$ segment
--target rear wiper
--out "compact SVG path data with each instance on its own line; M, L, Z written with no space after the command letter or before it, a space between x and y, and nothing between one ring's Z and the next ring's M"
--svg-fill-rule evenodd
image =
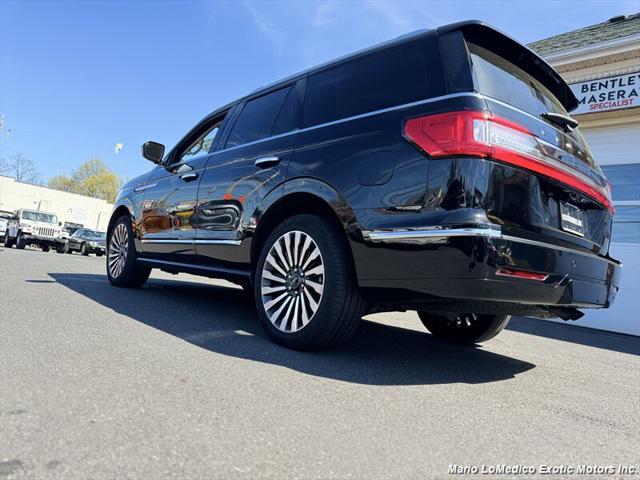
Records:
M579 123L574 119L568 116L552 112L545 112L540 115L555 124L560 126L564 128L570 132L574 129L578 127Z

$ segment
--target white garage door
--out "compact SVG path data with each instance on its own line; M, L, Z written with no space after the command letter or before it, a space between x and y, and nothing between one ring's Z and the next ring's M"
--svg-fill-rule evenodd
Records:
M617 212L614 222L613 241L610 247L610 255L622 261L623 265L620 290L613 306L605 310L584 310L585 316L575 323L578 325L640 336L640 277L638 273L640 269L640 124L632 125L586 130L582 132L595 158L601 166L612 183L614 202Z
M636 163L640 162L640 124L624 126L583 130L582 132L595 158L600 165L606 165Z

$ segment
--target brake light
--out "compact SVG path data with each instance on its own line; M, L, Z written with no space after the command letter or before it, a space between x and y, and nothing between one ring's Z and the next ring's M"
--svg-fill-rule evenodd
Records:
M613 213L610 188L602 187L594 179L553 157L567 153L539 139L526 128L509 120L493 116L489 112L467 111L455 111L410 119L405 122L404 133L407 139L432 157L439 157L465 155L483 158L492 158L507 164L523 168L543 175L572 187L593 199Z

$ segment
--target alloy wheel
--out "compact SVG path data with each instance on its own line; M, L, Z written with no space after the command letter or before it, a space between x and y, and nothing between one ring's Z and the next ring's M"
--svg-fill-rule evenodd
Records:
M319 308L324 289L325 273L323 257L317 244L308 234L298 230L288 232L279 237L269 250L261 272L260 293L263 307L271 323L282 332L291 333L297 332L309 324Z
M127 259L128 243L128 232L126 226L122 223L117 225L112 234L108 252L108 264L109 272L113 278L119 277L123 270Z

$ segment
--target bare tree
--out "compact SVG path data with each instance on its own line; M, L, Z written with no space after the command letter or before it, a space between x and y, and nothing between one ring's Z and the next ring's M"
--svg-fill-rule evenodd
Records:
M4 158L0 160L0 174L14 177L19 182L37 185L41 185L42 181L41 176L32 160L21 154L12 155L7 162Z

